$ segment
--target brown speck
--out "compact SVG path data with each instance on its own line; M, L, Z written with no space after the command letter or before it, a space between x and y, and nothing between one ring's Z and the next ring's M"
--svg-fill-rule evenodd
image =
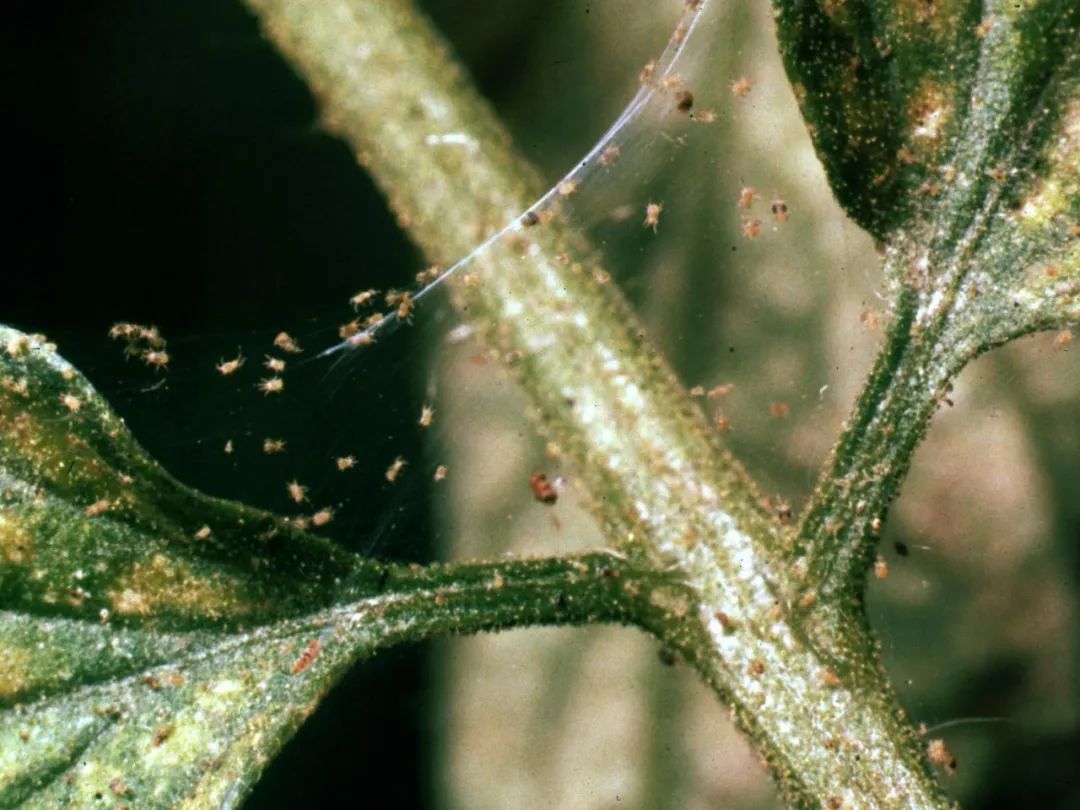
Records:
M759 677L765 673L765 663L759 659L755 658L750 663L747 670L748 674L754 677Z
M1071 330L1066 328L1058 332L1055 336L1052 343L1052 348L1056 350L1064 349L1069 346L1074 342L1074 335Z
M158 725L154 730L152 740L153 747L158 747L171 737L175 730L174 726L170 725Z
M776 502L775 509L776 514L779 521L782 525L786 526L790 524L793 514L792 508L789 502L782 498L778 497Z
M676 95L676 110L681 114L687 114L692 110L694 102L694 94L689 90L681 90Z
M874 572L876 579L883 580L887 578L889 573L888 564L884 557L878 555L875 560L874 565Z
M775 222L780 223L787 221L789 217L789 210L785 201L778 197L771 202L770 208Z
M787 418L790 414L790 407L787 403L781 402L772 402L770 405L770 415L772 418L779 419Z
M534 497L537 501L545 504L552 505L556 503L558 498L558 492L554 486L543 472L536 471L532 474L529 480L529 485L533 493Z

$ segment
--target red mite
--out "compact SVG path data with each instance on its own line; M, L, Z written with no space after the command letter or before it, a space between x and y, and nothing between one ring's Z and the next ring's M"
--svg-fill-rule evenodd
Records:
M543 472L534 472L529 481L530 487L536 500L543 503L551 505L555 504L558 498L558 493L556 489Z
M303 652L293 665L291 669L291 675L298 675L308 668L319 656L321 651L321 643L317 640L311 640Z

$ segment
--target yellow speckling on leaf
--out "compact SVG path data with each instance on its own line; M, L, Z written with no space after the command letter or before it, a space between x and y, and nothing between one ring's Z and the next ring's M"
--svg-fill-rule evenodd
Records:
M27 688L27 675L30 671L31 658L29 653L25 650L7 647L0 656L0 697L8 697L18 694Z
M910 140L916 151L934 150L941 144L943 136L952 118L953 108L945 87L931 79L926 79L920 85L908 105L907 115Z
M187 565L172 559L163 554L157 554L147 563L137 563L116 579L116 584L108 593L113 612L119 615L150 615L162 610L192 615L203 615L211 617L249 611L253 606L242 601L225 582L209 581L204 577L200 577Z
M26 530L16 513L8 509L0 509L0 564L20 565L28 561L33 555L31 536Z
M1047 164L1041 181L1023 202L1019 211L1019 222L1024 226L1036 229L1041 228L1060 216L1068 216L1072 202L1080 196L1080 100L1074 100L1068 107L1058 136L1052 140L1054 145L1047 157Z

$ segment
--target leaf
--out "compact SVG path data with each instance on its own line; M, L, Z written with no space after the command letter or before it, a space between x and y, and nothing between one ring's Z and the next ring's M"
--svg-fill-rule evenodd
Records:
M179 484L146 455L88 382L42 339L0 326L0 807L233 807L243 800L265 766L349 665L381 648L426 637L534 624L625 622L633 618L635 594L648 595L657 578L632 568L623 556L604 552L565 557L406 567L368 562L298 530L286 519L201 494Z
M781 51L807 124L838 200L859 224L892 248L887 269L895 286L911 293L913 334L930 330L964 359L1026 332L1060 326L1080 317L1080 5L1074 0L902 0L868 3L848 0L774 0Z
M362 622L376 605L356 600L377 591L387 572L292 528L286 520L198 493L180 484L149 459L87 381L41 340L0 326L0 806L118 806L143 807L231 805L245 793L271 755L293 731L348 664L379 641L378 622Z

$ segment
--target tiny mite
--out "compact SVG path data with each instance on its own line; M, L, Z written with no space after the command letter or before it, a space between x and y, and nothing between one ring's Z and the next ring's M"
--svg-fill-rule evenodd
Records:
M321 652L321 643L317 640L312 640L308 644L300 656L293 664L289 673L294 676L300 674L308 668L319 656Z
M551 505L556 504L558 497L558 493L554 485L550 482L545 474L541 472L534 472L529 480L529 484L535 499L539 502Z

